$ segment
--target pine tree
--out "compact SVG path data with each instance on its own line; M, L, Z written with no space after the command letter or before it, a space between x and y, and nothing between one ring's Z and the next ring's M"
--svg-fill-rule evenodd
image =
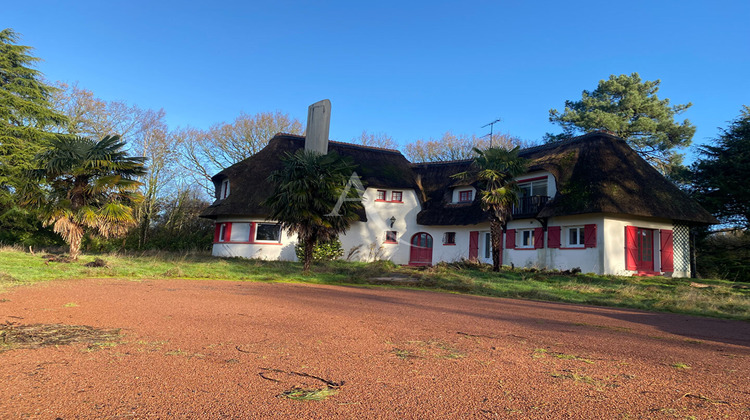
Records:
M54 89L45 83L40 72L32 67L41 59L31 56L31 47L17 44L18 36L12 29L5 29L0 32L0 228L3 232L0 239L14 241L27 235L21 233L11 234L15 229L28 230L35 217L19 209L17 205L18 199L17 191L23 188L28 179L23 173L33 167L34 156L41 152L52 138L51 129L64 123L66 118L52 109L50 100Z

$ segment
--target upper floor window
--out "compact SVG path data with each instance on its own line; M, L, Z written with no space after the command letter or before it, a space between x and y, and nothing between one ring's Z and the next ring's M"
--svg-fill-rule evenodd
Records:
M459 202L465 203L466 202L471 202L473 199L473 192L474 191L470 190L459 191Z
M386 199L386 191L384 190L377 190L377 196L376 200L381 201L385 201Z
M281 227L279 224L261 223L257 223L256 228L256 235L255 240L258 241L276 242L280 242L281 238Z
M547 182L547 178L545 176L543 179L539 179L526 182L522 181L518 184L519 188L521 192L521 197L536 196L548 196Z
M400 191L393 191L392 194L391 201L394 202L402 202L402 192Z
M219 198L222 199L226 198L229 195L230 191L230 184L228 179L224 179L221 184L220 190L220 194Z

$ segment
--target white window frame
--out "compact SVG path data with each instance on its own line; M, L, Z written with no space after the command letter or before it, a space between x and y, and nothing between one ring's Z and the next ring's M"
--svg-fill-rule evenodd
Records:
M280 225L273 223L256 223L255 230L255 235L254 242L263 243L281 243L282 234ZM277 227L279 231L279 236L278 234L279 239L277 241L269 240L264 240L258 239L259 229L260 225L266 225L277 226Z
M568 226L563 229L565 236L565 247L570 248L585 248L585 226ZM576 236L579 243L570 243L570 235L572 230L577 230L577 234Z
M549 196L549 189L548 180L546 177L545 179L533 180L535 181L522 182L518 184L519 190L525 189L523 187L528 187L530 192L530 196L534 196L533 191L534 193L534 187L540 184L544 184L545 188L545 194L540 196Z
M218 242L230 242L232 237L224 239L226 238L224 238L228 224L226 223L221 223L220 225L220 229L218 238Z
M517 229L518 244L517 248L534 248L534 235L535 229ZM528 243L524 245L524 240L527 233L528 235Z
M221 184L220 191L220 199L224 199L227 198L230 192L230 184L228 179L224 179Z

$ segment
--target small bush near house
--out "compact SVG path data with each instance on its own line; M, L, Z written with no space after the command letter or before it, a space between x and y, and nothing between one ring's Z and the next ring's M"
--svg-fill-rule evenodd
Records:
M344 252L341 243L337 237L331 241L316 244L313 250L313 262L331 261L342 257ZM298 260L300 261L304 260L304 241L299 241L295 246L295 253Z

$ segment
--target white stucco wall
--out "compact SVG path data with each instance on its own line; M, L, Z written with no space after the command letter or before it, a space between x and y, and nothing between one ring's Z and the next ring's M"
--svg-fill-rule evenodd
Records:
M543 249L505 249L503 261L505 265L513 265L517 267L524 267L544 269L555 269L564 270L579 268L585 273L603 273L605 248L602 235L603 215L581 215L552 218L548 219L548 227L557 226L562 227L561 236L562 248L548 248L548 232L544 237L545 243ZM597 224L597 240L596 247L590 248L582 248L566 249L565 227L574 226L583 226L589 224ZM514 220L508 223L508 229L516 229L516 241L520 244L520 235L518 231L522 229L532 229L542 227L541 223L534 219L524 219L520 220Z

